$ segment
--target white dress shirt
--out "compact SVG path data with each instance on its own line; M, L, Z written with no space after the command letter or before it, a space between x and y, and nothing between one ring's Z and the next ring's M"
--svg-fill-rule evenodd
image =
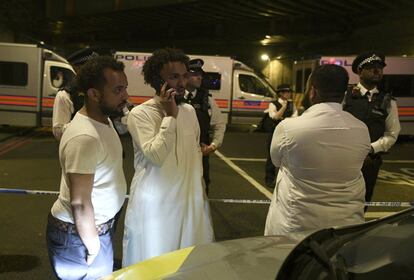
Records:
M374 142L371 145L375 153L388 151L395 143L398 137L399 133L401 129L399 120L398 111L397 105L395 100L391 100L391 106L387 109L388 115L385 121L385 130L384 135ZM361 95L365 95L368 91L361 83L356 86L360 88ZM371 103L372 95L379 93L378 88L375 88L369 91L371 94L368 98Z
M275 188L265 227L265 235L285 234L291 232L358 223L364 221L363 211L364 207L365 183L361 171L362 164L370 149L370 141L368 129L365 124L354 117L349 113L342 110L342 105L338 103L321 103L312 106L299 117L285 119L276 128L273 136L270 153L274 166L280 166Z

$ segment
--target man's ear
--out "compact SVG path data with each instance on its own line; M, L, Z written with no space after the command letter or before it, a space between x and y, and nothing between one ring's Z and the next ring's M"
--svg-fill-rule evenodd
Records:
M315 104L317 100L318 96L318 92L317 91L314 87L315 86L310 86L309 93L309 99L311 103L311 104Z
M89 100L93 100L97 102L99 102L99 101L101 97L101 95L99 91L93 88L91 88L87 90L87 95Z

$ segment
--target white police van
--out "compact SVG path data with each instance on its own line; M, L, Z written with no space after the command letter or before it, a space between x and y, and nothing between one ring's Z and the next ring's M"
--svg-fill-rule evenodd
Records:
M31 127L42 126L51 126L52 113L54 98L59 88L72 79L74 72L72 68L64 58L49 50L37 45L28 44L0 43L0 125L23 126Z
M386 57L385 61L387 65L384 69L384 74L382 83L382 87L386 92L391 92L396 99L398 107L399 115L401 126L401 135L414 135L414 57ZM293 76L293 84L297 97L302 97L305 89L306 82L310 74L317 65L330 64L334 64L342 66L347 70L350 78L349 84L357 84L359 81L359 76L352 72L352 62L356 56L324 56L314 59L295 61L292 68Z

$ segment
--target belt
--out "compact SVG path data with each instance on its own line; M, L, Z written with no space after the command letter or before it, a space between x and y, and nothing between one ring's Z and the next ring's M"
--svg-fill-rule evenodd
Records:
M54 217L53 215L49 214L48 216L48 220L50 224L57 228L58 230L72 234L78 234L75 224L70 223L62 221L61 220ZM105 223L98 225L96 225L96 230L98 234L99 235L103 235L105 234L113 227L114 223L114 218L111 219Z

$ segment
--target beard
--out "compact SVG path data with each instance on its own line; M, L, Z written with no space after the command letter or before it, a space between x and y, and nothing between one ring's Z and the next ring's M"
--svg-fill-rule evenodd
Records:
M182 94L174 96L175 101L177 105L182 104L184 101L184 95L180 95Z
M117 117L121 117L124 115L122 109L126 104L126 102L122 104L117 107L113 108L114 107L110 107L101 100L100 105L100 109L104 115L109 116L107 117L112 117L116 118Z
M176 91L177 94L174 97L176 104L178 105L184 102L185 88L177 88Z

